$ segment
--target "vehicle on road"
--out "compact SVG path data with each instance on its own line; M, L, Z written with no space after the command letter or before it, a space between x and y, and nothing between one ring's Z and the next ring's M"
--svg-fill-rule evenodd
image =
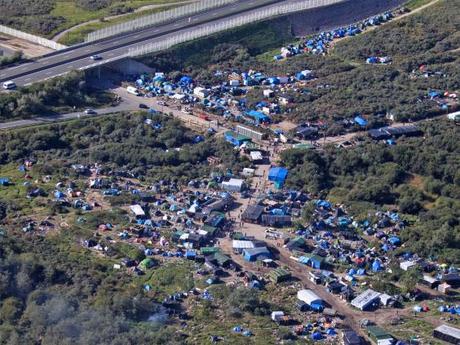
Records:
M95 61L102 60L102 57L98 55L92 55L90 58Z
M127 90L127 92L134 95L139 96L140 94L138 89L132 86L128 86L126 90Z
M139 108L144 109L149 109L148 105L144 104L145 103L140 103L139 106Z
M93 109L87 109L83 112L87 115L95 115L98 113Z
M7 90L10 89L15 89L16 87L16 86L15 82L10 80L11 81L7 81L3 83L3 88Z

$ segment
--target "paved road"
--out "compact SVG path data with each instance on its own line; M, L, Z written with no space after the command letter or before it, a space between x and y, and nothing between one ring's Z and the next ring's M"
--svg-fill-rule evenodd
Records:
M23 64L16 67L0 70L0 82L12 79L20 86L47 79L67 73L72 70L83 68L96 63L89 57L96 54L101 56L103 60L114 59L127 53L130 49L141 45L160 41L166 38L181 32L186 32L191 27L197 27L217 22L225 17L237 17L239 13L246 12L265 6L274 6L281 2L298 0L238 0L233 3L222 7L211 9L205 12L193 15L188 18L179 19L169 23L147 28L94 42L76 46L58 52L53 55L49 55L30 63Z

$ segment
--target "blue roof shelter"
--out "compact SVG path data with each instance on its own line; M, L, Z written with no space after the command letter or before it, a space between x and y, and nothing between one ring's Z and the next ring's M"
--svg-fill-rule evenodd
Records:
M354 119L354 122L358 124L359 126L363 127L367 126L368 123L367 120L366 120L360 116L356 116Z
M268 180L273 182L275 183L275 187L279 189L283 186L288 174L288 169L287 169L283 167L274 167L269 170L268 179Z
M255 247L257 248L252 248L244 249L243 252L244 259L251 262L259 260L267 259L271 258L271 254L267 247Z
M270 118L268 116L261 112L254 110L250 110L245 113L246 116L252 118L257 124L260 123L268 123L270 122Z

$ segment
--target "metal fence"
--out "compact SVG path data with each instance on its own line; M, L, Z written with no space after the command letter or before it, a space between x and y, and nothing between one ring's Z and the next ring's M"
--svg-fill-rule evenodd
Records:
M86 41L89 42L116 35L125 32L131 31L158 24L178 18L194 14L202 11L208 9L222 6L237 1L235 0L203 0L188 5L182 6L166 11L160 12L150 15L141 17L137 19L111 26L92 32L87 35Z
M5 34L26 40L55 50L60 50L66 48L68 47L48 39L30 34L25 32L10 28L6 26L0 25L0 32Z
M284 5L271 7L255 11L232 18L223 20L212 24L207 24L197 28L193 28L187 31L169 37L162 41L148 44L134 48L129 48L128 56L133 57L147 54L167 49L177 44L227 30L244 25L273 17L314 8L326 6L347 1L349 0L308 0L308 1L292 3Z

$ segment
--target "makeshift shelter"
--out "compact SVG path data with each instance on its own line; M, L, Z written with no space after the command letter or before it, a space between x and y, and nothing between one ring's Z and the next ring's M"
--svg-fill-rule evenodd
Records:
M310 308L316 311L322 311L324 308L324 301L311 290L303 289L305 290L299 290L297 293L297 299L304 302L310 306Z
M345 329L347 330L343 330L343 344L346 345L361 345L363 342L361 338L354 330L350 329Z
M253 110L252 110L245 112L245 116L246 116L252 119L256 124L263 123L268 123L270 122L270 118L268 116L261 112Z
M244 181L245 180L232 178L228 181L226 181L222 182L222 188L227 191L230 192L240 192L243 190L244 186Z
M217 264L222 267L228 267L232 262L231 258L228 256L219 252L216 252L213 257L213 261Z
M254 242L245 240L233 240L232 243L232 247L234 252L241 253L246 249L250 249L255 248L255 246Z
M433 330L433 336L438 339L440 339L446 342L457 345L460 344L460 329L450 326L446 325L442 325Z
M150 258L145 258L147 259L142 260L139 265L143 270L148 269L156 265L154 260Z
M262 214L264 210L264 207L259 205L249 205L246 209L242 214L241 219L245 222L254 223L258 223Z
M133 213L136 218L142 218L146 215L144 211L140 205L131 205L130 208L131 212Z
M224 136L225 140L235 146L240 146L247 142L251 141L251 139L249 137L236 133L232 131L228 131L224 133Z
M282 268L278 268L273 270L269 273L269 276L270 280L274 283L278 283L289 280L291 277L291 273L286 270Z
M377 326L369 326L366 328L368 336L376 343L380 345L381 344L392 344L394 338L387 332L381 328Z
M360 127L364 127L367 126L368 123L367 120L366 120L360 116L357 116L354 118L354 122L358 124Z
M363 311L371 310L371 309L376 307L380 302L380 295L382 294L371 289L368 289L362 293L356 297L356 298L351 301L351 305Z
M291 216L287 215L279 215L267 214L263 214L261 217L261 223L266 226L272 226L276 227L281 226L288 226L290 225L292 221Z
M250 262L264 259L271 258L271 254L267 247L255 247L257 248L253 248L245 249L243 251L243 255L245 260Z
M283 167L274 167L269 170L268 179L270 181L274 182L276 188L281 189L287 177L288 173L288 169L287 169Z

